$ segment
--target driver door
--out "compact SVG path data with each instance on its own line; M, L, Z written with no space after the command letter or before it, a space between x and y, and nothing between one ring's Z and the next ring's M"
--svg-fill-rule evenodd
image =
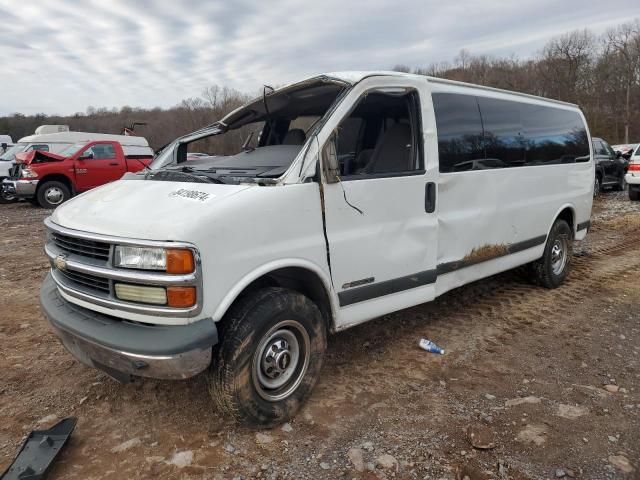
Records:
M77 189L81 191L87 190L121 178L126 171L123 159L118 158L117 151L113 142L97 142L85 149L77 158L74 163Z
M422 114L423 83L395 78L392 86L382 77L362 82L352 90L351 110L340 115L336 125L328 125L334 133L324 145L322 153L326 226L333 284L338 296L341 310L340 323L352 324L408 306L435 298L437 231L435 207L437 168L425 168Z

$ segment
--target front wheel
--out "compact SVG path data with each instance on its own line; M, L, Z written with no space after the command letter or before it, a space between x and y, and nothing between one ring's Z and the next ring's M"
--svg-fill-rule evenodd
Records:
M323 317L317 305L300 293L281 288L266 288L247 295L236 302L223 321L220 330L221 343L214 348L214 357L209 374L209 390L214 401L220 409L242 423L265 426L272 426L286 421L294 415L310 394L319 376L326 348L326 330Z
M0 204L6 204L13 203L17 202L17 198L13 195L4 192L4 190L2 186L2 182L3 178L0 178Z
M57 181L49 181L38 187L36 195L38 203L41 207L51 209L55 208L70 198L71 195L68 187L62 183Z
M553 225L547 238L543 256L538 260L531 264L531 271L534 282L547 288L555 288L561 285L564 281L568 273L569 267L573 253L573 233L566 220L558 219Z

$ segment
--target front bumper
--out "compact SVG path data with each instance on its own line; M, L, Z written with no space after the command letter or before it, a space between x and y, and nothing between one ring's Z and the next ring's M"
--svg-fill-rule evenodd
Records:
M129 381L132 376L139 376L163 379L183 379L191 377L206 369L211 363L212 346L218 343L217 329L214 321L208 318L186 325L170 326L133 323L98 313L71 303L62 298L49 272L41 287L40 298L42 312L61 341L74 357L85 364L104 371L115 379L124 382Z
M36 192L37 186L39 180L13 180L5 179L2 183L2 191L18 198L30 198L34 197Z

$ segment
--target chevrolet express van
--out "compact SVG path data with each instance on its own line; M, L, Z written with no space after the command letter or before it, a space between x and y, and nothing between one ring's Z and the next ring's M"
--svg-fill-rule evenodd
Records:
M45 250L52 267L41 288L42 311L66 348L79 360L125 382L136 376L179 380L206 371L214 404L230 415L249 424L273 425L290 418L309 395L320 374L328 335L383 315L431 300L456 287L526 264L533 280L548 289L560 286L569 272L573 240L585 238L589 225L594 173L589 130L578 106L542 98L429 77L389 72L353 72L321 75L267 93L205 128L176 140L156 156L149 169L80 195L57 208L45 222L48 232ZM202 148L198 142L242 136L247 139L227 154L187 161L187 153Z

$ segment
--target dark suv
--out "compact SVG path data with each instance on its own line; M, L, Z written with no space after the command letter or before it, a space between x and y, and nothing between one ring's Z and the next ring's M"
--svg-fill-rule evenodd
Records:
M600 138L592 137L594 159L595 167L594 196L597 196L604 187L610 187L618 191L624 190L625 186L625 182L624 177L627 171L629 162L620 155L622 154L616 154L609 144Z

